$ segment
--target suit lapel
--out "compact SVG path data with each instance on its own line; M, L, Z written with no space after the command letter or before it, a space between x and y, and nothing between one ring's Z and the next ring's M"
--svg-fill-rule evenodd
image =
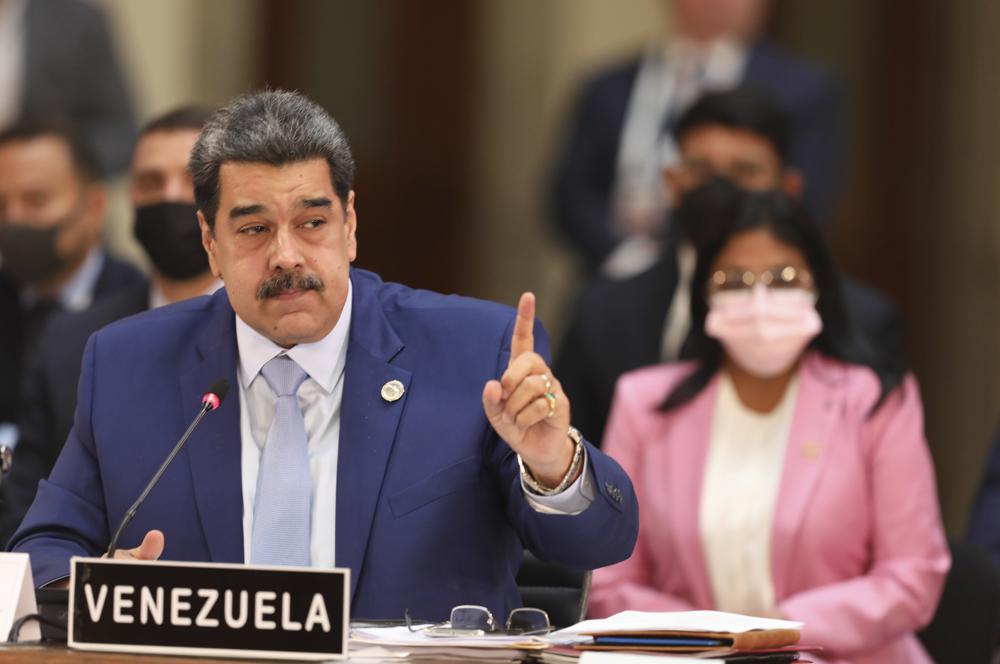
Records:
M385 317L377 297L378 283L372 276L351 270L354 295L350 337L345 367L337 476L336 533L336 560L338 566L351 568L352 597L361 574L373 519L400 418L409 395L411 372L389 364L393 357L403 349L403 344ZM393 402L382 397L383 386L394 380L403 384L404 394Z
M832 432L840 408L837 386L840 378L837 371L815 353L810 353L805 357L800 375L799 389L785 455L780 487L776 503L772 535L772 574L776 598L784 598L789 566L794 557L800 530L811 499L829 462L836 439Z
M197 507L203 533L213 562L243 562L241 451L239 386L236 370L238 356L235 331L235 315L229 304L225 289L220 289L210 300L211 311L209 319L195 342L196 354L190 365L183 368L180 377L182 416L185 423L195 415L205 390L220 378L228 379L231 390L219 410L207 414L186 445L185 453L189 461Z

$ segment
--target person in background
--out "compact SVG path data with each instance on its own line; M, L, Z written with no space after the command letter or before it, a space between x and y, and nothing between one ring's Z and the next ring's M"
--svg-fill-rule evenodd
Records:
M672 222L658 261L641 273L627 279L595 278L582 291L565 334L555 365L568 395L573 399L577 421L599 441L603 432L617 378L631 369L681 357L690 326L690 294L695 262L695 248L702 229L690 228L686 234ZM750 191L777 189L797 197L807 185L802 173L788 162L792 131L788 118L765 92L747 84L731 90L706 93L679 117L672 130L681 155L677 163L665 169L662 176L675 204L681 202L689 191L716 177L723 177ZM902 325L897 310L888 298L844 274L840 279L846 307L860 341L879 354L881 363L903 367Z
M1000 430L998 430L988 457L983 475L971 513L966 533L966 540L987 552L1000 571Z
M106 253L101 240L107 206L107 190L98 176L100 166L89 142L74 124L62 119L38 119L19 123L0 133L0 346L5 350L0 355L0 446L12 446L16 443L22 373L49 316L56 311L82 311L108 295L144 281L136 268Z
M950 562L938 504L933 467L924 435L921 400L914 376L880 368L852 339L833 265L818 230L795 200L777 192L748 193L720 180L688 195L679 213L680 223L711 226L715 233L699 248L692 299L691 362L660 364L625 374L618 384L603 447L632 476L643 516L636 550L628 561L595 572L590 601L592 615L604 616L626 609L650 611L712 609L804 621L802 644L823 646L822 661L861 663L888 662L931 663L913 633L932 619Z
M19 438L10 472L0 488L0 542L5 543L14 532L34 498L38 482L48 476L72 426L81 361L87 339L95 331L116 320L159 306L215 291L222 283L211 273L197 221L193 184L186 167L193 147L212 110L198 107L183 107L157 117L142 128L132 157L129 193L134 210L134 233L152 263L150 283L138 282L80 312L55 314L47 323L25 373L19 422Z
M41 114L67 117L77 124L95 152L95 167L101 178L119 174L126 169L135 134L134 112L123 72L103 12L96 3L78 0L0 0L0 131L24 119L37 117Z
M788 162L805 175L804 199L818 221L829 219L839 188L841 130L839 90L830 75L769 43L759 35L771 5L770 0L666 0L663 14L671 19L667 37L630 61L599 72L584 84L571 116L569 132L558 158L552 190L553 218L559 231L582 258L590 274L600 271L612 277L626 277L641 271L657 258L664 234L664 214L670 202L669 191L662 185L661 170L676 163L679 154L670 130L689 105L706 91L726 90L749 82L767 91L791 120Z

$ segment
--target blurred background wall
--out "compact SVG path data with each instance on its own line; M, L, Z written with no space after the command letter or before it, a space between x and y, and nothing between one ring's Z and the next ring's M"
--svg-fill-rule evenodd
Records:
M260 25L260 4L254 0L155 0L147 2L124 0L98 0L97 4L104 8L131 91L140 124L181 104L196 103L218 105L231 97L255 86L260 79L258 36ZM125 197L125 178L119 178L111 184L115 194L109 224L110 243L116 252L144 265L147 260L131 234L131 212Z
M241 91L267 84L300 89L324 104L345 127L358 159L359 265L412 285L512 302L524 288L539 293L540 314L557 343L581 268L552 231L545 197L555 148L565 128L567 110L582 76L596 67L629 56L670 25L656 0L366 0L144 0L98 0L108 13L141 119L191 100L215 105ZM883 2L864 0L777 0L766 30L772 39L826 66L838 76L848 101L845 192L829 234L842 267L894 296L906 317L908 355L920 378L926 403L928 434L937 465L945 520L951 534L961 533L1000 408L1000 313L1000 197L998 179L1000 82L991 70L1000 53L992 28L1000 23L1000 6L990 0ZM128 253L128 213L122 209L114 228L115 246Z

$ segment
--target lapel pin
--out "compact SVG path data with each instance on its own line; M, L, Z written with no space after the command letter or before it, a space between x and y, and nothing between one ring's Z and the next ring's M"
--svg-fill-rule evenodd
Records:
M399 400L403 395L405 391L404 385L398 380L391 380L383 385L380 392L381 396L385 401L390 403Z
M808 441L803 446L803 455L810 460L815 460L820 456L821 450L821 443L814 441Z

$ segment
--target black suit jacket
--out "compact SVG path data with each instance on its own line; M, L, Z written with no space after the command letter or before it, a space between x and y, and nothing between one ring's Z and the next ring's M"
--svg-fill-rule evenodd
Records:
M25 373L22 388L22 406L18 423L20 431L11 472L0 488L0 543L5 544L20 523L34 498L39 481L47 477L59 454L73 424L81 362L87 341L92 333L113 322L148 309L149 286L144 279L101 300L85 311L54 314L47 323Z
M0 347L6 351L0 354L0 422L16 422L18 418L22 373L27 363L23 350L25 343L23 336L25 313L22 308L18 287L5 275L0 272ZM95 286L93 298L94 303L111 294L145 280L138 270L130 264L107 255Z
M136 131L132 106L123 74L102 11L94 4L77 0L30 0L25 9L25 66L20 115L26 117L56 113L67 115L84 129L101 162L102 173L106 174L123 172L128 164Z
M980 547L987 552L1000 570L1000 429L998 429L988 456L976 499L970 515L966 537L966 541Z
M622 280L596 279L582 292L556 359L554 370L572 404L574 423L588 439L600 446L617 379L625 372L661 362L661 342L667 314L677 286L678 276L676 252L668 250L651 268L631 278ZM848 314L858 329L862 342L868 344L890 366L902 366L903 359L901 322L896 308L885 296L849 277L841 277L841 286Z
M554 218L559 229L592 267L596 269L618 242L610 222L610 206L620 140L632 91L641 61L637 58L599 73L584 85L572 116L569 132L557 164L553 193ZM786 112L792 124L792 142L788 162L803 171L806 180L805 201L812 214L822 221L828 217L839 187L840 155L840 92L833 79L823 71L765 42L758 42L750 49L743 81L760 87L772 96L776 104Z

